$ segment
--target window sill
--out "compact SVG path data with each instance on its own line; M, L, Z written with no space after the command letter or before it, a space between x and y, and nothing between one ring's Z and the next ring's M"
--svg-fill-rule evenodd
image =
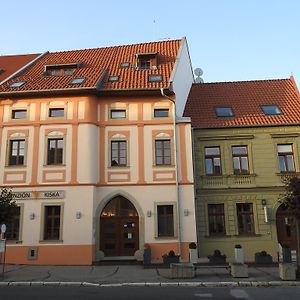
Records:
M27 167L27 165L5 165L5 168L10 168L8 169L13 168L19 168L26 169Z
M48 168L55 167L66 167L66 164L53 164L47 165L49 164L44 164L43 167L50 167Z
M177 239L177 236L156 236L155 239L158 240L172 240Z
M255 177L258 175L255 173L250 173L248 174L233 174L227 175L230 177Z
M108 169L122 169L120 168L125 169L130 169L130 166L126 165L122 166L123 165L118 165L116 166L108 166Z
M220 239L225 238L230 238L233 236L231 235L206 235L203 237L211 239L217 238L215 239L219 239L222 238Z
M21 244L24 242L21 240L6 240L6 244L9 245L17 244Z
M165 165L153 165L153 168L173 168L176 166L172 164L167 164Z
M258 237L262 236L262 234L237 234L232 236L236 237L245 238Z
M300 175L300 172L292 171L288 172L277 172L276 175L279 176L295 176Z
M63 240L39 240L39 243L42 244L59 244L63 243Z

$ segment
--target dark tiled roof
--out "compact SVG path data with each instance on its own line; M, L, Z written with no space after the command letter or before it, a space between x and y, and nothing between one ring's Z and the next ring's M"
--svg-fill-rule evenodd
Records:
M180 45L181 40L164 41L100 48L69 51L49 53L43 57L23 74L0 87L0 92L21 91L31 91L61 89L84 88L95 88L98 84L98 88L103 90L116 89L151 89L164 88L168 87L171 73L173 69ZM135 54L140 53L149 53L152 52L158 53L158 70L135 70ZM75 71L73 75L55 76L47 76L43 75L46 65L68 64L70 63L80 63L80 67ZM148 78L150 74L162 74L162 82L149 82ZM27 82L18 89L10 89L11 82L24 81ZM83 83L75 85L70 84L71 80L79 77L86 78ZM113 82L108 81L109 76L119 76L119 81ZM130 62L130 68L122 68L120 64L124 62Z
M293 77L287 79L228 82L193 84L185 107L184 116L192 117L192 127L207 128L236 127L247 126L270 125L300 124L300 99L299 92ZM276 105L280 108L283 114L279 115L265 115L261 109L261 105ZM217 117L215 113L215 107L231 107L234 113L234 117Z
M16 55L0 56L0 82L7 78L11 75L30 62L39 56L41 54L29 54L27 55Z

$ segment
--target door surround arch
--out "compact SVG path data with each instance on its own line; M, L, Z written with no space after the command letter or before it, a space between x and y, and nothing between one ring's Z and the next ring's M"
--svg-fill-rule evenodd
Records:
M110 193L103 198L97 206L94 217L94 223L93 221L95 248L95 261L99 261L104 259L105 255L100 249L100 217L102 212L106 206L110 201L116 197L120 196L125 198L132 203L136 210L138 214L139 220L139 250L135 252L143 251L145 240L144 236L145 232L144 218L144 213L141 207L138 202L133 196L126 192L121 190L117 190ZM138 257L138 254L134 255Z

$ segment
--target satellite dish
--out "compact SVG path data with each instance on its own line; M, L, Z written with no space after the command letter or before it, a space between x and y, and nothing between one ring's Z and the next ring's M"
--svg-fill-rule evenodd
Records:
M204 83L204 82L203 78L199 77L198 76L195 80L196 83Z
M197 68L194 70L194 74L198 77L202 76L203 74L203 70L201 68Z
M195 78L195 82L198 83L204 83L204 81L200 76L204 75L203 74L203 70L201 68L197 68L194 70L194 74L198 77Z

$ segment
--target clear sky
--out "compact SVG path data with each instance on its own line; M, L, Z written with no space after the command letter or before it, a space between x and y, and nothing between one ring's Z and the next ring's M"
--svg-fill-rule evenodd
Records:
M162 39L187 37L192 61L193 68L200 67L204 70L203 78L205 82L282 78L287 78L293 73L300 89L300 0L294 0L149 0L145 1L127 0L43 0L18 0L14 1L2 0L0 4L2 26L0 44L0 55L30 53L99 47L144 42Z

